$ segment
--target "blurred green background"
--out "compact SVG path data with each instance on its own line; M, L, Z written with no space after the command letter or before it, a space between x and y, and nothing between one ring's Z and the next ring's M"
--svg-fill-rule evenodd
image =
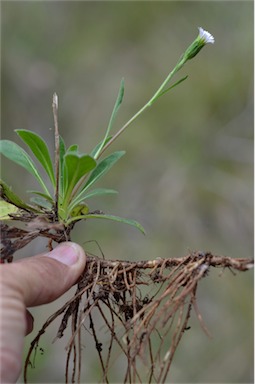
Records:
M98 186L117 189L120 195L91 200L91 208L138 220L147 229L146 237L128 226L102 221L90 221L77 225L73 238L91 252L100 254L95 244L85 241L98 240L106 258L131 259L152 259L156 257L182 257L192 250L209 250L215 254L236 257L253 257L253 1L180 1L124 2L94 1L16 2L2 1L2 85L1 116L2 138L20 142L13 130L20 128L32 130L44 137L53 152L53 121L51 109L52 95L56 91L59 97L59 120L61 133L68 145L78 143L82 152L89 152L103 136L114 104L121 78L125 78L125 97L115 125L115 130L128 120L151 96L198 33L197 27L201 26L215 35L215 44L207 46L179 72L175 79L188 75L188 79L161 99L134 123L114 145L112 150L123 149L127 151L125 156ZM210 276L202 281L198 293L198 303L205 321L213 336L212 341L206 338L194 315L191 320L192 329L184 336L176 356L169 380L173 383L189 382L204 383L249 383L253 381L253 272L235 275L226 270L221 277L219 271L211 271ZM43 339L44 355L38 356L37 367L32 377L34 382L64 382L65 346L67 339L51 344L56 331L53 325ZM24 190L38 187L25 172L3 158L2 173L4 180L25 198ZM56 302L33 310L35 318L35 334L45 319L70 297L70 293ZM84 347L85 382L97 382L98 366L92 354L93 348ZM45 241L36 241L20 253L20 257L32 255L45 250ZM112 380L117 383L121 379L116 370Z

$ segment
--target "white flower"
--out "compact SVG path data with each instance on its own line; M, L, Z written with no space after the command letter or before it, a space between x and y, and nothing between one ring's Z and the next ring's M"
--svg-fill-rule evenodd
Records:
M195 40L193 42L187 49L184 54L182 58L182 65L188 60L189 60L196 56L201 49L208 43L214 43L214 37L207 31L200 27L199 28L199 34Z
M199 29L199 36L203 41L205 44L210 43L212 43L212 45L215 41L214 37L209 32L205 30L201 27L197 28Z

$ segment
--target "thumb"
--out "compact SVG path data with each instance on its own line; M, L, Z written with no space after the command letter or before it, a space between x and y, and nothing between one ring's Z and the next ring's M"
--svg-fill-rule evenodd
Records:
M60 296L70 288L77 280L83 271L86 263L86 257L83 249L77 244L70 242L66 242L57 246L53 251L26 259L24 259L11 265L16 267L17 279L22 290L24 302L27 307L39 305L51 302Z
M25 259L19 261L11 264L5 264L0 266L0 290L1 294L0 307L0 362L0 382L13 383L17 380L21 369L22 353L27 326L26 321L26 307L48 303L59 297L75 283L84 269L86 261L86 257L82 248L75 243L67 242L59 245L51 252Z

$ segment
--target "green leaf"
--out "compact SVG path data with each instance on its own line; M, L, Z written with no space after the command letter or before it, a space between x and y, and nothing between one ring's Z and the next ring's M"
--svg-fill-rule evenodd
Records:
M71 209L70 216L72 217L83 216L89 213L89 207L85 204L84 203L82 204L75 205L75 207Z
M87 155L80 155L74 152L67 152L64 157L64 169L65 167L64 177L66 177L66 189L64 193L64 197L65 203L67 203L74 187L81 178L82 177L96 167L96 161L91 156Z
M113 165L125 154L125 151L117 151L107 157L100 162L98 164L91 174L87 182L80 192L76 197L74 201L77 203L81 202L84 198L84 192L101 177L107 172L108 172Z
M117 98L113 109L109 123L106 131L105 136L98 149L94 156L94 157L96 160L99 156L101 151L104 146L109 135L110 131L112 127L119 108L123 100L124 92L124 79L121 80L121 81L119 90Z
M104 139L96 145L94 149L91 151L90 155L95 158L97 151L98 153L98 151L100 147L101 149L102 150L105 145L109 142L112 137L113 136L108 136L105 141L105 139ZM103 147L102 146L103 144Z
M51 210L52 208L52 203L50 203L47 199L39 197L31 197L30 200L35 204L41 208L46 208L44 209Z
M26 143L45 170L48 175L53 186L54 188L55 186L55 176L54 174L52 161L49 152L48 148L44 140L38 135L28 130L18 129L19 130L15 130L22 140Z
M95 189L89 192L84 191L75 198L72 201L69 206L69 211L73 209L73 207L80 203L84 200L86 200L92 197L99 196L107 194L114 194L119 193L116 191L111 189L99 188L97 189Z
M122 218L117 216L106 214L98 214L90 213L90 214L74 217L69 220L68 220L67 224L69 224L72 222L80 220L92 218L103 219L119 222L130 225L138 229L144 234L145 234L145 231L141 224L134 220Z
M68 152L64 157L64 160L65 166L67 170L67 179L69 186L70 184L75 185L80 179L80 178L89 172L96 167L96 162L91 156L87 155L81 155L74 153L76 152L72 153Z
M35 194L42 197L51 203L54 204L54 202L52 198L52 197L49 196L41 192L32 190L31 190L27 191L27 192Z
M79 145L76 144L72 145L68 148L66 152L74 152L78 153L78 146Z
M3 200L0 200L0 220L12 220L12 218L8 215L11 214L17 214L19 210L19 208L18 207Z
M125 151L117 151L105 158L100 162L98 164L91 174L87 182L82 190L83 191L87 189L93 184L107 172L108 172L113 165L125 154Z
M109 194L117 194L118 192L118 191L111 189L102 188L98 188L84 194L83 199L85 200L92 197L104 195Z
M37 211L35 208L29 205L20 199L21 198L12 191L12 190L4 181L0 180L1 193L1 197L6 201L13 204L17 207L28 210Z
M160 97L165 94L172 89L182 82L186 80L188 77L188 75L186 75L186 76L179 80L171 86L168 88L164 90L155 98L153 102L154 102Z
M37 170L35 165L30 157L20 146L13 142L8 140L1 140L0 143L0 153L1 153L6 157L24 168L36 178L44 190L46 194L50 196L50 194L45 184L39 174L38 170Z

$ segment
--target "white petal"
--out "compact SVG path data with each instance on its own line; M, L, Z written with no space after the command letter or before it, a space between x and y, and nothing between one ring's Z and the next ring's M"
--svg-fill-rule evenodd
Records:
M215 40L213 36L214 35L212 35L207 31L200 27L199 28L199 37L204 40L204 44L211 43L213 44Z

